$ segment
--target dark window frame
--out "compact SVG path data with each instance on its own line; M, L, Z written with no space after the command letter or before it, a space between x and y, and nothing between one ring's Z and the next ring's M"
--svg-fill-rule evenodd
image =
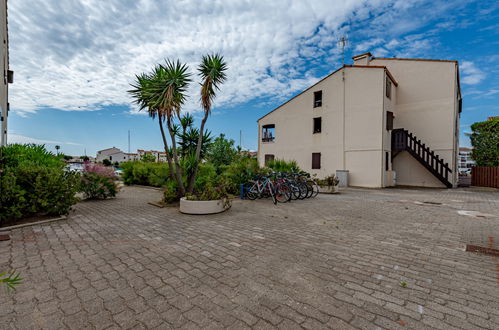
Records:
M275 155L273 154L265 154L264 157L264 165L267 166L268 162L275 160Z
M391 99L391 95L392 83L388 76L386 76L385 93L386 97L389 99Z
M322 107L322 97L323 95L322 90L319 90L314 92L314 101L313 106L314 108L321 107Z
M322 117L317 117L313 118L313 134L317 134L322 132Z
M386 114L386 130L393 130L394 115L393 112L389 111L387 111Z
M320 169L321 167L321 154L320 152L318 153L312 153L312 169Z
M262 126L262 134L261 141L264 142L274 142L275 138L275 124L268 124Z

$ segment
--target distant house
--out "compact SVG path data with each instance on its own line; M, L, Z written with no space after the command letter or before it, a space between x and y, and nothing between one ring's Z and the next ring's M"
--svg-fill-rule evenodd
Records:
M110 148L98 151L96 157L96 162L102 162L105 160L103 159L108 159L111 163L115 163L116 162L121 163L129 160L127 154L122 151L118 148L114 147Z
M126 157L127 155L127 160L130 161L140 160L140 157L138 153L125 153Z
M376 58L370 53L353 56L354 64L343 66L259 119L258 161L262 167L271 159L295 160L303 170L322 177L342 171L348 171L349 186L384 187L396 185L438 187L457 187L459 121L462 101L460 86L458 63L453 60L438 60L391 58Z
M472 149L470 148L464 147L460 147L459 150L459 163L458 168L459 166L459 172L469 172L471 168L475 165L475 161L471 158Z

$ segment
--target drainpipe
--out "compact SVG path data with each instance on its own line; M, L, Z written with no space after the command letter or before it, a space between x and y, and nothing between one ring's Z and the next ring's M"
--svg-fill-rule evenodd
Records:
M345 128L346 124L345 119L345 103L346 93L345 88L346 90L345 75L345 67L344 65L342 71L343 91L343 127L342 131L343 137L342 145L343 149L343 170L346 170L346 156L345 137Z

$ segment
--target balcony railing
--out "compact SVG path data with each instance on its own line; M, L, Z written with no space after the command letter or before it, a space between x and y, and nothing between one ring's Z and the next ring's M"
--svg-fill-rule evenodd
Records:
M262 137L262 142L274 142L275 138L276 137L264 137L263 139Z

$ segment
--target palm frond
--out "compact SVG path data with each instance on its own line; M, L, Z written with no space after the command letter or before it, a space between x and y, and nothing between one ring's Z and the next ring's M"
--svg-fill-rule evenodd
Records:
M220 90L220 85L227 79L226 75L227 65L222 55L217 54L213 54L209 55L204 55L198 69L198 73L202 80L201 87L201 103L203 108L206 113L210 114L213 101L216 96L216 91Z

